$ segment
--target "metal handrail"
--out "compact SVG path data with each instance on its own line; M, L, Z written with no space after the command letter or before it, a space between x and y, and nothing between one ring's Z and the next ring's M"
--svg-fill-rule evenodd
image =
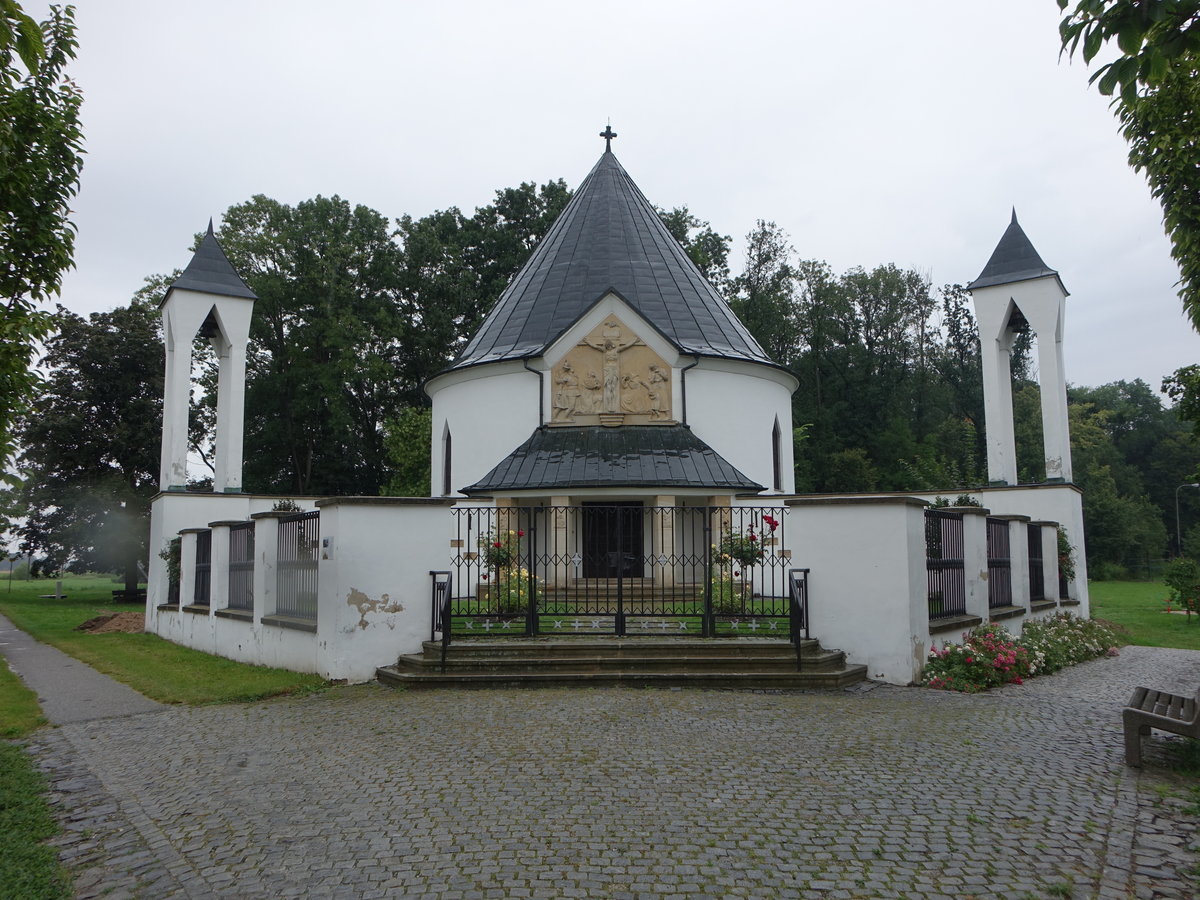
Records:
M452 572L432 570L429 573L432 579L432 600L430 641L434 641L439 631L441 636L441 672L446 673L447 655L451 638L452 618L452 587L453 577ZM445 576L444 580L439 580L439 576Z
M791 637L797 656L797 672L802 669L802 640L808 637L808 592L807 585L810 569L806 568L789 569L789 612Z

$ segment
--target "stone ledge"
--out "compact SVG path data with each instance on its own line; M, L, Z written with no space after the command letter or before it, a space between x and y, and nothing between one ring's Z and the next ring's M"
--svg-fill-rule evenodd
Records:
M211 610L209 605L205 604L194 604L192 605L182 606L182 611L194 614L203 615L209 615Z
M228 608L215 610L214 615L218 617L253 623L253 611L247 610Z
M155 608L159 611L173 611L178 612L180 609L180 605L176 603L177 604L160 604Z
M308 619L297 617L278 615L270 615L261 617L260 622L266 625L307 632L315 634L317 630L315 619Z
M1027 611L1024 607L1009 605L995 608L989 609L989 618L994 621L1006 619L1025 615Z
M1067 598L1060 598L1059 603L1060 606L1079 606L1081 602L1077 599Z
M1033 601L1030 605L1030 610L1033 612L1039 612L1049 609L1053 609L1058 606L1058 602L1054 600Z
M983 623L983 618L973 615L958 615L929 621L929 631L931 635L937 633L954 630L967 630Z

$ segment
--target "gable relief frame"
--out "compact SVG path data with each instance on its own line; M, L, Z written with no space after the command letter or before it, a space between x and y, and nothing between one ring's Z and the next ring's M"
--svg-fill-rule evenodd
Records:
M674 359L677 355L667 342L619 299L610 294L563 335L543 360L548 371L549 413L546 424L551 426L626 425L677 425L675 417L677 380L667 354Z

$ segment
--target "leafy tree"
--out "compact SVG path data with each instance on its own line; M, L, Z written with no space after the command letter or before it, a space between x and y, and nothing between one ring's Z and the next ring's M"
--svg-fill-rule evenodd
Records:
M674 237L678 240L692 260L708 280L720 290L727 290L729 277L728 255L731 238L727 235L721 235L714 231L708 222L698 219L686 205L668 210L657 209L660 218Z
M744 270L731 284L730 306L770 357L782 365L789 365L798 344L799 330L796 318L796 284L797 272L792 261L794 250L786 233L776 223L759 220L746 238L746 261Z
M561 179L538 186L532 183L497 191L495 200L468 217L455 207L417 219L407 215L398 220L397 238L402 248L398 278L398 300L404 327L402 339L406 351L400 369L406 392L403 399L411 406L428 402L421 389L424 382L446 366L470 339L505 288L571 198L565 183Z
M395 377L403 362L400 341L404 329L396 302L400 257L384 216L364 206L354 206L338 197L317 197L292 207L260 195L229 209L218 237L230 261L257 294L248 356L245 441L256 450L245 458L245 482L250 489L306 493L375 494L388 476L382 426L388 411L400 405L402 386Z
M58 332L47 341L43 365L48 373L41 393L22 422L19 437L23 450L19 463L24 479L20 492L28 517L19 531L22 551L39 554L49 569L123 571L127 590L137 589L139 561L146 563L150 498L157 492L164 357L156 303L141 296L125 307L83 318L58 307Z
M39 26L12 0L0 2L0 481L9 480L5 467L14 452L13 429L17 417L39 381L30 364L35 346L53 327L52 317L38 305L58 292L63 272L71 265L75 230L69 219L69 201L77 191L82 163L82 135L79 122L80 92L64 73L67 61L74 58L76 46L73 8L51 8L49 18Z
M430 408L409 407L400 411L398 415L387 423L385 445L394 471L383 493L393 496L426 497L431 494L431 449L432 417Z
M1153 195L1160 201L1164 214L1164 225L1172 243L1172 253L1181 271L1179 294L1195 328L1200 329L1200 168L1195 163L1194 148L1200 138L1200 6L1198 0L1079 0L1059 24L1063 51L1072 56L1080 47L1084 62L1091 62L1105 45L1115 39L1120 54L1115 60L1098 68L1091 78L1103 95L1116 95L1113 103L1131 148L1129 160L1134 169L1145 172ZM1057 0L1060 10L1066 10L1073 0Z

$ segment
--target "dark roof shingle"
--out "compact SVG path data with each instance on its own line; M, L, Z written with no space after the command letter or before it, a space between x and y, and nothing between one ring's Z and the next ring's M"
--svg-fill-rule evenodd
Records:
M684 425L542 427L475 484L461 490L468 495L505 491L603 487L680 487L730 489L742 492L756 492L765 489L735 468Z
M248 287L229 262L215 237L211 220L207 232L188 265L177 280L168 288L167 295L176 288L218 295L257 299L256 294Z
M540 356L548 346L608 292L615 292L683 353L774 364L659 219L657 213L610 151L606 151L530 258L509 284L475 335L449 369L455 369L483 363Z
M1017 282L1047 276L1058 277L1058 273L1046 265L1019 224L1014 208L1011 221L984 269L977 279L967 286L968 290Z

